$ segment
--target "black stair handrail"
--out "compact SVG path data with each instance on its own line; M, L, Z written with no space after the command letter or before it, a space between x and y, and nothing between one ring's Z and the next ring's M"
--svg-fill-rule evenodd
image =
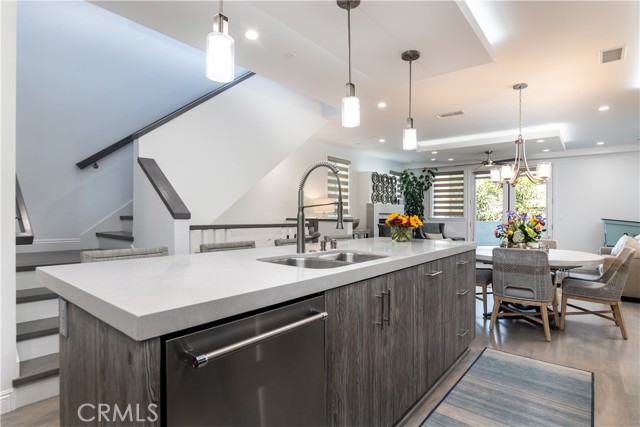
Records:
M16 245L22 245L33 244L34 236L26 206L17 175L16 177L16 218L19 230L21 230L16 232Z
M190 212L154 159L138 157L138 163L161 199L174 219L191 219Z
M256 74L252 72L248 72L233 80L233 81L221 86L197 99L180 108L136 132L126 137L75 164L79 169L83 169L91 165L95 168L98 168L97 161L124 147L135 140L156 129L166 123L185 113L203 103Z

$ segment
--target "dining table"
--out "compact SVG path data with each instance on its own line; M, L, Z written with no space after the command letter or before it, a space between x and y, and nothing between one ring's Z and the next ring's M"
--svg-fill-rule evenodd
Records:
M605 257L594 253L580 251L561 249L548 249L549 268L553 270L568 270L573 268L586 267L596 267L604 262ZM497 246L478 246L476 249L476 261L489 264L492 263L492 251Z

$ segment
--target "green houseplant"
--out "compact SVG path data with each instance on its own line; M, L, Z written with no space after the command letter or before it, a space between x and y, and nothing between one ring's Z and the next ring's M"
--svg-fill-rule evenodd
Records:
M424 221L424 200L425 192L432 186L437 169L433 168L423 168L420 174L418 175L408 169L404 170L401 174L399 180L400 191L402 194L404 203L405 215L410 216L416 215L421 221Z

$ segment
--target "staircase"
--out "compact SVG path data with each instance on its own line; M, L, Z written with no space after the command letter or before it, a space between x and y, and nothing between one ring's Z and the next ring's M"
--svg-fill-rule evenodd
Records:
M16 295L17 349L20 366L19 376L13 380L12 384L16 394L18 408L59 394L59 341L58 296L46 288L40 286L35 280L35 267L80 262L80 250L65 251L30 253L19 253L16 257Z
M117 249L130 248L134 240L132 232L133 216L131 215L121 215L120 219L122 226L122 230L113 231L97 232L96 235L98 238L98 245L100 249Z

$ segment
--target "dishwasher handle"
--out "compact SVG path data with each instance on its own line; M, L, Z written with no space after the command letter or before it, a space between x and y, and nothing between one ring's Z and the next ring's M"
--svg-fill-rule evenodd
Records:
M200 368L204 366L210 361L228 354L237 351L265 340L300 327L318 320L323 320L328 316L328 312L321 312L306 318L269 331L244 340L203 354L194 354L189 351L185 352L185 362L190 363L193 368Z

